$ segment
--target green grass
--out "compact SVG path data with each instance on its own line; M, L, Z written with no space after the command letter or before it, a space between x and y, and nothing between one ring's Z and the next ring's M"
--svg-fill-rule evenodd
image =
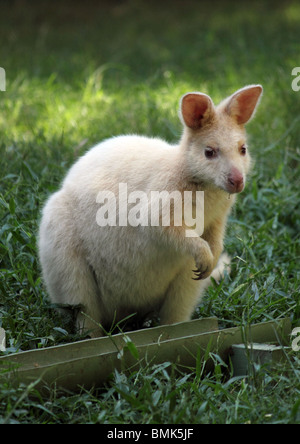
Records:
M264 96L255 119L248 125L251 150L256 162L247 186L231 215L225 247L233 259L232 272L222 283L211 288L195 316L218 316L224 326L275 319L289 315L296 327L300 321L299 224L300 92L291 91L291 69L300 64L299 51L300 7L297 1L281 2L206 2L170 0L146 2L132 1L47 2L2 2L0 22L0 66L5 68L7 77L6 92L0 92L0 324L7 332L8 352L39 348L77 340L69 325L58 316L49 303L40 275L36 246L36 237L41 209L48 195L57 189L69 166L93 144L105 138L124 133L135 133L161 137L173 142L180 136L181 128L177 113L179 97L187 91L199 90L209 94L216 102L246 84L261 83L264 87ZM200 377L195 370L188 376L178 373L171 364L143 369L128 376L116 373L104 390L61 395L53 389L47 401L40 399L33 386L12 387L5 379L0 385L0 422L43 423L77 423L81 422L120 423L300 423L300 355L293 352L294 364L287 369L276 368L271 373L262 368L247 379L222 379L219 361L213 374ZM29 396L33 391L38 397L34 400Z

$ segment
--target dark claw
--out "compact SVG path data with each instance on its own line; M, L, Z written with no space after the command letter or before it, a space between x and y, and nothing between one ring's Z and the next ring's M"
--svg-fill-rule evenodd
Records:
M203 279L203 276L207 270L207 268L203 271L199 270L201 269L192 270L196 275L197 277L191 279L195 280L199 280Z

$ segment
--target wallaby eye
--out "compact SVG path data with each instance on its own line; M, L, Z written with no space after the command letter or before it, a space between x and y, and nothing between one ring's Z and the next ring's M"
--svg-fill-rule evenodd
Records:
M240 148L240 154L244 156L246 155L247 151L247 149L245 145L242 145Z
M219 152L215 149L211 147L207 147L205 150L205 154L206 158L211 159L217 157L218 153Z

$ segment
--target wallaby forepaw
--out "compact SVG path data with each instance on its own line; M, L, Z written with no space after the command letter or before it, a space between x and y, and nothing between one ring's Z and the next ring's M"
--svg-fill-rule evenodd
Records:
M196 277L191 278L194 280L202 280L206 278L211 274L211 269L210 271L209 267L205 267L207 268L198 268L194 270L191 270L195 273Z
M196 268L192 271L195 273L195 277L191 278L194 280L202 280L206 278L212 273L214 266L214 258L211 249L209 245L206 241L202 240L201 241L200 248L199 248L197 256L195 258L195 262Z
M205 273L208 270L206 269L203 271L202 271L198 269L194 270L193 271L192 269L193 273L195 273L196 277L191 278L194 280L201 280L205 277L203 277Z

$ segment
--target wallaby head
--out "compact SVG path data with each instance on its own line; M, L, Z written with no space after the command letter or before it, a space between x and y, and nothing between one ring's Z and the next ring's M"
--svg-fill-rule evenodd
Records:
M258 85L251 85L239 90L216 106L208 95L196 92L186 94L182 97L180 107L181 118L184 125L184 132L181 143L184 154L189 180L198 184L204 189L217 188L229 193L240 193L244 188L247 174L250 167L251 159L247 149L246 134L244 126L253 116L262 93L262 87Z

